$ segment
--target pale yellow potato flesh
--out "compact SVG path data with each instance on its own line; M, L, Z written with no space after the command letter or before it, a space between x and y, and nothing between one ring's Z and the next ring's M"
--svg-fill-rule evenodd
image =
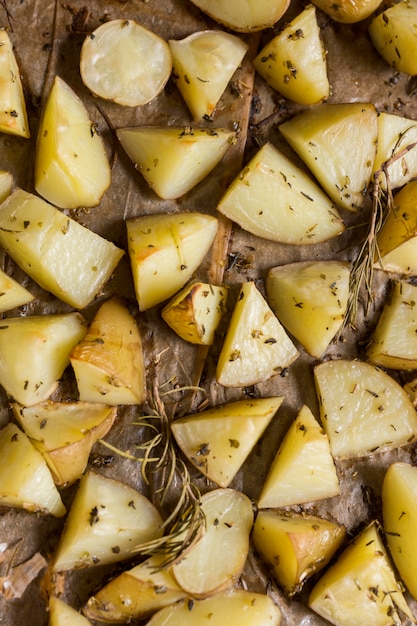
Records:
M176 419L171 423L171 429L177 443L190 462L204 475L222 487L228 487L252 450L268 426L281 405L284 397L272 397L268 398L256 398L249 400L239 400L205 410L200 413Z
M417 581L415 573L415 566L417 553L416 536L415 532L417 521L417 468L406 463L397 461L389 466L384 477L382 491L383 526L389 550L403 582L413 597L417 599Z
M193 4L206 13L213 19L231 29L240 32L249 32L256 31L273 26L285 13L289 5L289 0L232 0L192 0Z
M143 404L146 396L145 381L145 369L141 335L136 321L125 303L120 299L114 297L102 303L97 311L83 339L75 346L70 355L70 360L76 379L80 400L88 402L95 402L116 405Z
M50 596L48 604L49 614L49 619L48 626L91 626L89 620L81 614L75 609L69 605L60 598L55 596Z
M1 27L0 32L0 132L2 132L24 138L29 138L31 133L29 126L26 106L20 72L15 55L12 42L7 30Z
M0 206L0 244L16 263L24 271L43 288L75 308L84 308L92 302L97 294L108 280L124 254L124 250L79 223L39 197L21 189L16 189Z
M101 199L111 182L111 170L104 143L83 102L67 83L56 75L43 108L39 125L36 144L34 173L36 191L49 202L61 208L92 207L98 205Z
M290 426L282 441L269 469L260 493L257 504L260 509L281 507L300 504L334 497L340 495L340 486L336 470L330 450L329 441L327 436L309 408L305 404L300 410L296 418Z
M9 171L0 171L0 203L4 201L8 197L12 191L13 187L13 178Z
M180 40L169 40L173 61L173 79L192 115L194 120L200 120L214 113L217 105L234 74L238 68L248 50L248 44L239 37L220 30L207 30L195 32Z
M102 24L84 39L80 56L80 72L83 82L90 90L95 95L123 106L138 107L150 102L163 90L171 74L172 68L172 59L170 49L166 41L152 31L133 19L112 19Z
M417 146L413 145L417 142L417 125L415 121L406 117L381 111L378 116L378 133L377 148L373 166L373 175L377 180L381 189L386 190L388 186L391 190L400 188L417 175Z
M258 73L266 80L268 84L287 98L298 104L309 105L318 104L328 97L330 93L330 88L327 71L326 55L317 20L315 7L310 4L287 25L270 41L265 45L254 59L253 64Z
M226 387L243 387L256 384L269 379L291 365L299 357L299 352L253 281L249 281L242 284L239 294L235 303L216 366L216 379L218 383Z
M359 22L369 17L381 4L381 0L339 0L337 3L332 0L314 0L312 3L324 12L337 22L348 24Z
M305 172L295 165L271 143L266 143L258 151L231 184L218 204L217 210L252 234L269 240L289 244L300 245L321 243L339 235L344 231L344 225L337 209L331 200Z
M257 514L252 533L254 545L270 568L276 580L290 596L300 592L306 580L324 568L342 544L347 534L344 526L320 517L303 513L285 512L278 510L260 510Z
M411 400L400 384L385 372L376 366L363 361L339 359L321 363L314 368L314 376L319 400L321 421L329 437L332 454L336 457L365 456L377 450L386 450L411 443L417 438L417 415Z
M1 269L0 270L0 314L28 303L32 301L35 297L26 288Z
M414 623L414 619L402 592L402 586L397 579L379 533L376 523L372 523L353 540L334 564L329 567L314 587L309 597L308 604L313 610L336 626L362 626L367 623L376 626L388 626L394 623L401 623L399 611L403 612Z
M24 509L30 512L53 515L57 517L65 516L66 510L47 465L42 455L31 443L27 435L14 424L10 422L0 432L0 453L2 461L0 468L0 503L5 506Z
M378 130L376 109L373 103L350 102L348 103L329 103L304 110L279 126L280 132L307 166L325 191L337 206L355 212L363 206L366 192L371 180L376 149Z
M59 381L69 363L69 355L74 346L86 334L86 323L83 317L77 312L38 315L30 316L19 316L7 319L7 323L3 323L0 335L0 383L10 398L24 406L30 406L48 399L56 389Z

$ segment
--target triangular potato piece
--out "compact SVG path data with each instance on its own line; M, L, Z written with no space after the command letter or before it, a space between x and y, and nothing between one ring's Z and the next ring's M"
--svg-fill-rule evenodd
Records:
M86 332L86 324L84 318L77 312L14 317L3 321L0 334L0 383L10 397L22 405L29 406L45 400L54 392L65 369L70 364L69 357L70 353L75 344L82 339Z
M299 104L308 105L317 104L329 96L330 87L327 75L326 56L316 15L316 9L314 5L310 4L290 22L270 41L266 44L254 59L253 64L258 73L266 80L268 84L287 98Z
M331 456L328 438L308 407L304 405L284 437L270 468L261 491L258 502L258 508L275 508L293 505L330 498L340 494L340 486L332 456Z
M114 405L142 404L145 399L145 369L141 338L138 326L133 316L122 300L112 297L101 305L95 315L84 338L75 346L70 355L70 361L74 371L81 401L104 403Z
M363 207L365 194L371 180L376 149L378 130L376 108L372 103L348 103L326 104L303 111L279 127L282 134L291 146L305 163L320 184L336 205L348 210L355 211Z
M0 314L28 303L32 301L34 297L27 289L4 271L0 268Z
M275 267L269 270L266 281L267 298L271 307L287 331L299 341L310 355L319 358L321 357L342 325L348 301L350 266L348 262L333 260L316 261L312 260L293 263Z
M259 510L255 521L252 535L255 546L261 556L270 567L277 581L284 589L289 596L299 592L308 578L325 567L342 543L346 535L345 527L318 516L292 512L284 512L277 510Z
M332 453L335 457L362 456L377 450L384 450L411 443L417 439L417 414L411 400L399 383L382 370L372 364L355 360L345 360L341 359L324 362L315 367L314 374L320 408L321 420L329 438Z
M266 380L279 373L299 357L298 351L253 281L249 281L242 284L223 343L216 368L216 378L218 383L226 387L244 387L257 384Z
M359 534L345 550L334 564L329 567L312 590L308 600L309 607L329 622L341 626L352 626L352 624L372 624L376 626L384 626L390 623L401 624L399 612L403 613L414 623L416 623L404 597L402 585L397 579L378 531L376 523L373 523Z
M11 173L7 171L2 170L0 173L0 203L4 201L8 197L12 191L13 185L13 177Z
M51 596L48 603L49 611L49 619L48 626L91 626L91 624L86 617L85 617L75 609L59 598L55 596Z
M413 146L417 141L417 124L415 120L401 116L384 112L380 112L378 116L378 135L377 148L373 168L373 174L377 176L381 188L386 190L388 185L390 189L399 188L417 175L417 146ZM380 170L385 166L384 172Z
M204 475L222 487L226 487L230 484L256 443L267 427L282 403L283 397L257 398L250 400L239 400L209 409L197 414L179 418L171 422L171 429L179 446L190 461Z
M80 478L86 468L92 447L97 440L105 436L110 429L116 416L116 408L98 403L45 401L30 407L23 407L15 403L12 406L16 418L22 428L33 444L41 453L45 459L54 478L55 483L60 486L71 484Z
M219 221L211 215L195 212L152 214L126 220L129 253L136 295L140 310L143 311L171 297L186 284L208 253L216 235Z
M231 78L239 66L248 49L248 45L241 38L226 32L218 30L206 30L193 33L180 40L168 40L173 59L173 79L189 109L194 119L198 120L212 115Z
M20 72L13 49L13 45L6 29L0 28L0 132L2 132L26 138L30 138L30 132Z
M249 232L262 238L288 244L300 245L321 243L335 237L343 232L344 226L337 209L333 203L311 178L302 170L294 165L288 158L270 143L266 143L253 157L231 184L217 206L217 210Z
M45 460L41 454L32 444L26 434L13 423L9 423L0 432L0 457L2 461L0 468L0 505L24 509L28 511L45 514L51 514L59 518L66 514L66 510Z
M130 127L117 129L117 137L127 154L150 186L161 199L175 199L187 193L207 176L221 160L232 143L235 133L224 129L212 128L172 127Z
M127 623L144 618L162 608L172 604L186 597L186 592L180 588L172 574L172 568L162 567L164 557L152 556L143 562L119 574L92 596L82 608L83 613L91 620L115 623Z
M94 472L90 470L82 477L67 517L65 526L53 560L53 570L57 572L71 569L118 562L131 556L133 548L142 543L158 538L162 535L162 519L158 511L150 501L135 489L122 482Z

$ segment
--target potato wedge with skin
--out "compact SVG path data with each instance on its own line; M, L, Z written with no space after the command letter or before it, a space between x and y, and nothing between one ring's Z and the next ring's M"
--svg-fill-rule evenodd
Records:
M392 209L388 211L383 224L377 235L377 252L375 256L375 267L384 271L405 276L412 276L417 275L417 202L416 198L417 188L417 181L413 180L405 184L394 196Z
M32 301L34 297L24 286L19 283L12 277L2 270L0 268L0 313L3 313L12 309L19 307Z
M403 582L413 597L417 599L417 582L415 574L415 565L417 553L415 538L415 530L417 522L417 468L403 462L394 462L387 470L383 480L382 493L383 526L389 550L395 564Z
M326 104L303 111L279 126L280 132L305 163L325 191L336 205L351 211L355 211L363 207L365 194L371 180L378 136L377 113L375 106L371 103L348 103Z
M171 429L178 445L193 465L204 475L222 487L228 487L246 459L280 407L284 397L272 397L270 398L257 398L250 400L239 400L205 410L200 413L179 418L171 422Z
M0 468L0 504L6 506L17 508L40 514L49 514L59 517L65 516L66 510L47 465L43 457L32 444L27 436L14 423L9 423L0 432L0 453L2 461Z
M179 587L172 574L171 568L161 567L164 558L153 556L138 565L121 573L114 578L89 599L82 609L84 615L90 619L108 623L124 624L136 620L145 618L166 606L171 605L186 597L187 593Z
M10 172L6 171L0 171L0 204L9 196L12 191L13 185L13 178Z
M310 355L320 358L326 350L343 323L348 301L349 287L350 266L348 262L333 260L303 261L275 267L268 271L266 283L267 300L280 321L289 333L299 341Z
M300 410L296 418L289 428L270 467L262 488L258 501L258 509L275 508L306 503L318 500L322 500L340 495L340 486L335 466L330 451L329 441L327 436L308 407L304 405Z
M201 508L205 516L205 531L201 539L186 554L181 560L175 562L172 567L172 572L179 586L193 598L204 598L218 593L232 587L238 580L243 570L249 550L249 537L254 519L252 504L249 498L243 493L230 489L217 489L203 495L201 499Z
M3 320L0 327L0 383L11 398L25 407L47 400L56 389L59 381L65 369L69 364L69 355L75 344L82 339L86 332L86 323L83 317L77 312L14 317Z
M273 26L285 13L289 5L289 0L237 0L231 4L229 0L192 0L193 4L216 21L233 30L240 32L247 32L258 31Z
M102 24L86 37L81 48L80 61L80 74L85 85L95 95L123 106L138 107L150 102L163 90L171 74L172 68L172 56L167 42L155 33L134 20L128 19L112 19Z
M6 29L0 27L0 131L9 134L25 138L30 138L30 133L26 105L19 69L13 48L13 44Z
M235 132L217 128L168 127L129 127L116 130L118 139L129 157L143 176L153 191L162 199L175 199L187 193L207 176L221 160L234 140Z
M42 111L37 135L34 173L36 191L48 201L61 208L94 207L98 204L111 182L111 170L103 141L82 101L67 83L57 76L54 81Z
M255 546L261 556L270 567L275 578L290 597L301 591L306 580L324 568L342 544L347 534L344 526L317 516L292 512L284 512L277 510L259 510L254 524L252 536Z
M91 624L86 617L85 617L75 609L59 598L55 596L51 596L48 603L49 613L49 619L48 626L91 626Z
M179 90L195 121L211 116L215 111L216 107L233 75L242 61L248 49L248 45L241 38L226 32L218 30L197 31L180 40L169 40L169 44L173 58L173 80Z
M208 253L217 233L218 221L215 217L197 212L184 213L154 214L126 220L129 255L137 300L141 311L148 309L171 297L186 284Z
M120 481L106 477L90 470L82 478L67 516L66 523L53 559L53 571L57 572L118 562L132 555L132 549L138 544L158 538L162 535L162 518L152 503L135 489Z
M413 76L417 73L417 4L416 0L402 0L378 14L372 21L369 27L369 35L373 45L386 62L397 70Z
M73 307L81 309L91 303L108 280L124 254L122 249L82 225L42 199L21 189L16 189L0 206L0 244L21 269L25 272L43 288Z
M330 95L330 87L327 75L326 56L316 16L316 8L312 5L307 5L307 7L282 29L280 33L265 45L252 62L257 71L266 81L273 88L287 98L299 104L312 105L321 102Z
M271 598L265 594L247 591L242 589L232 589L202 600L196 601L189 599L162 609L153 616L146 626L198 626L222 626L226 624L244 626L279 626L281 622L281 611Z
M146 395L145 382L145 368L141 337L138 326L135 319L123 301L114 296L100 306L91 323L85 336L72 350L70 356L70 361L76 377L80 400L88 402L98 402L114 405L142 404L145 400Z
M319 402L321 419L323 426L329 437L332 454L336 457L363 456L378 450L387 450L395 447L412 443L417 438L417 415L411 400L399 383L378 367L366 362L340 359L321 363L314 368L314 375Z
M218 286L201 282L194 282L180 291L161 311L162 319L183 339L191 343L206 345L213 344L216 331L226 308L228 286Z
M262 238L288 244L300 245L322 243L344 232L344 225L336 207L311 178L303 171L297 167L270 143L266 143L255 155L230 185L217 206L217 210L249 232Z
M223 342L216 368L216 378L218 383L226 387L244 387L262 382L278 374L298 358L299 353L292 341L260 292L252 280L242 284Z
M43 455L54 478L55 483L59 486L67 486L80 478L86 468L91 450L95 442L105 436L112 426L118 409L103 404L80 402L58 402L49 400L30 407L24 407L13 402L12 407L15 418L34 446Z
M417 369L417 337L416 333L417 323L417 312L416 308L417 298L417 286L404 281L397 281L393 285L384 306L366 352L368 359L373 363L389 369L408 370Z
M401 583L397 580L375 522L360 533L344 551L335 563L328 568L311 591L308 602L309 607L325 619L336 626L361 626L366 623L375 626L388 626L402 622L397 611L403 612L414 624L415 620L402 593L403 589Z
M377 180L381 189L386 190L388 185L391 190L401 187L417 175L417 146L413 145L417 142L417 123L413 120L402 116L380 111L378 117L378 133L377 148L373 168L373 175Z
M349 24L356 23L364 20L370 16L381 4L381 0L341 0L336 3L332 0L312 0L314 5L331 17L334 21Z

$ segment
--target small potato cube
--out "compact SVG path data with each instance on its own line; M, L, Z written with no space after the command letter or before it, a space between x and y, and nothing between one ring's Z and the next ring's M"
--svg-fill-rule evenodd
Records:
M6 171L0 171L0 203L4 201L8 197L12 191L13 185L13 178L10 172Z
M213 285L201 282L193 282L182 290L162 309L161 314L165 322L184 340L194 344L209 345L213 343L216 331L226 308L228 287Z
M330 87L327 75L326 55L321 38L316 16L316 10L313 5L309 5L300 13L273 38L258 54L253 62L255 68L268 84L287 98L299 104L308 105L318 104L330 95Z
M0 32L0 131L9 134L29 139L30 135L27 113L22 84L20 76L20 72L13 49L13 44L7 30L1 27Z
M0 268L0 314L28 303L32 301L34 297L29 291Z

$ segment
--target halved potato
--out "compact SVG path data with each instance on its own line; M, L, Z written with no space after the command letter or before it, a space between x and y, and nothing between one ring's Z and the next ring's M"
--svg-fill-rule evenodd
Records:
M267 298L271 307L286 330L298 340L310 355L320 358L326 350L343 323L348 301L349 287L350 266L348 262L333 260L313 261L297 262L271 268L267 275L266 284Z
M86 37L81 48L80 61L80 72L83 82L93 94L121 105L135 107L148 103L162 91L171 74L172 68L172 59L170 49L166 41L149 29L132 19L112 19L102 24Z
M380 5L382 0L341 0L336 3L332 0L312 0L315 5L334 20L337 22L348 24L359 22L369 17Z
M329 498L340 495L340 486L333 459L330 452L329 439L317 421L308 407L304 405L300 410L296 418L289 428L270 467L262 488L258 501L258 508L274 508L300 504Z
M75 609L59 598L55 596L51 596L48 603L49 615L49 619L48 626L91 626L89 621Z
M0 203L4 201L10 194L12 192L13 184L13 177L11 173L7 171L0 171Z
M311 609L336 626L349 626L367 624L375 626L385 626L402 623L398 612L403 612L414 624L415 620L403 595L402 585L397 579L378 531L377 523L372 523L355 538L338 559L322 576L311 592L308 602Z
M383 526L389 550L403 582L413 597L417 599L417 580L415 574L415 565L417 554L417 546L415 536L415 530L417 522L417 467L401 462L395 462L389 466L383 481L382 494Z
M289 5L289 0L234 0L234 3L229 0L192 0L192 3L216 21L233 30L240 32L248 32L261 30L273 26L285 13Z
M5 28L0 28L0 132L2 132L26 138L30 138L30 131L28 121L27 112L20 72L13 49L13 44L7 31Z
M37 196L17 188L0 206L0 244L16 263L22 269L42 287L75 308L83 308L90 304L109 278L125 252L99 235L93 232Z
M373 363L390 369L411 370L417 369L417 312L416 308L417 300L417 286L404 281L396 281L392 286L390 294L385 303L367 350L367 357Z
M344 541L346 534L344 526L314 515L276 510L259 510L254 525L252 534L254 543L261 556L270 567L273 575L289 596L299 593L307 579L324 568Z
M411 400L399 383L382 370L372 364L355 360L345 360L341 359L321 363L314 368L314 374L320 407L321 422L329 437L332 454L336 457L355 456L363 456L377 450L384 450L411 443L417 439L417 415Z
M54 572L118 562L132 555L132 549L140 544L162 536L162 519L156 508L147 498L125 483L99 474L90 470L83 476L71 505L61 537L52 564Z
M3 320L0 327L0 383L10 398L24 406L34 405L47 399L56 390L60 378L69 364L69 356L74 345L80 341L86 332L86 324L84 318L77 312L70 313L38 315L32 316L19 316Z
M82 402L58 402L49 400L30 407L24 407L13 402L12 409L18 422L34 446L44 457L57 485L64 486L71 484L80 478L86 468L92 447L97 440L105 436L112 426L118 409L103 404Z
M347 103L325 104L301 112L288 121L280 125L279 130L291 146L305 163L331 199L339 206L348 210L355 211L363 206L364 198L372 176L378 132L376 107L371 103L351 102Z
M191 599L181 601L158 611L147 624L147 626L195 626L201 626L207 622L212 626L222 626L226 624L244 626L279 626L281 622L281 610L268 595L240 589L232 589L202 600L195 601Z
M195 120L210 117L213 113L230 80L242 61L248 49L248 44L239 37L220 30L205 30L196 32L180 40L169 40L169 44L173 58L173 80L177 86L192 115Z
M244 387L262 382L278 374L298 358L299 352L253 281L249 281L242 284L223 342L216 368L216 378L218 383L226 387Z
M171 568L162 567L164 557L153 556L138 565L119 574L92 596L82 608L83 613L90 619L108 623L118 623L123 624L146 617L164 607L173 604L186 597L186 592L179 587L172 574Z
M299 245L322 243L344 232L344 225L336 207L311 178L303 171L297 167L270 143L266 143L256 154L233 181L217 206L218 211L254 235L282 243Z
M228 286L218 286L201 282L193 282L184 288L161 310L162 319L183 339L189 342L204 345L211 345L214 340L216 331L226 308Z
M0 432L0 456L2 460L0 467L0 505L21 508L31 512L46 514L51 514L57 517L62 517L67 512L44 458L41 454L32 444L26 434L13 423L9 423Z
M377 148L373 166L373 175L377 178L379 186L385 191L388 186L391 190L401 187L417 175L417 146L413 145L417 142L417 124L414 120L402 116L381 111L378 116L378 133Z
M172 572L179 586L189 595L194 598L205 598L230 588L237 582L243 570L249 550L249 538L254 518L252 503L246 495L232 489L217 489L203 495L201 499L201 508L205 517L205 531L201 539L186 554L182 559L174 563L172 567Z
M47 200L56 206L63 208L91 207L98 205L101 199L111 182L111 171L104 143L83 102L67 83L58 76L56 76L42 110L38 131L36 145L34 174L36 191Z
M0 314L30 302L34 299L34 296L23 286L1 269L0 270Z
M308 105L318 104L330 95L330 87L327 75L326 55L321 37L316 15L316 8L312 5L307 5L307 7L282 29L279 34L266 44L258 54L253 61L253 65L259 74L265 79L268 84L287 98L299 104Z
M129 254L137 300L141 311L148 309L171 297L188 282L209 251L217 232L218 220L212 216L196 212L184 213L152 214L126 220Z
M179 446L190 461L204 475L222 487L228 487L244 462L280 407L284 397L257 398L250 400L239 400L205 410L200 413L179 418L171 422L171 429Z
M70 361L75 374L80 400L88 402L98 402L114 405L143 404L146 396L145 381L145 368L141 337L136 320L122 300L114 296L99 307L84 337L72 350L70 356Z
M232 143L236 133L224 129L210 128L174 127L143 127L123 128L117 129L117 136L125 151L148 183L158 196L164 199L176 199L189 191L206 177L221 160Z
M416 0L403 0L390 6L375 17L372 21L369 27L369 34L372 42L378 52L384 59L389 64L400 72L404 72L412 76L417 75L417 4Z

